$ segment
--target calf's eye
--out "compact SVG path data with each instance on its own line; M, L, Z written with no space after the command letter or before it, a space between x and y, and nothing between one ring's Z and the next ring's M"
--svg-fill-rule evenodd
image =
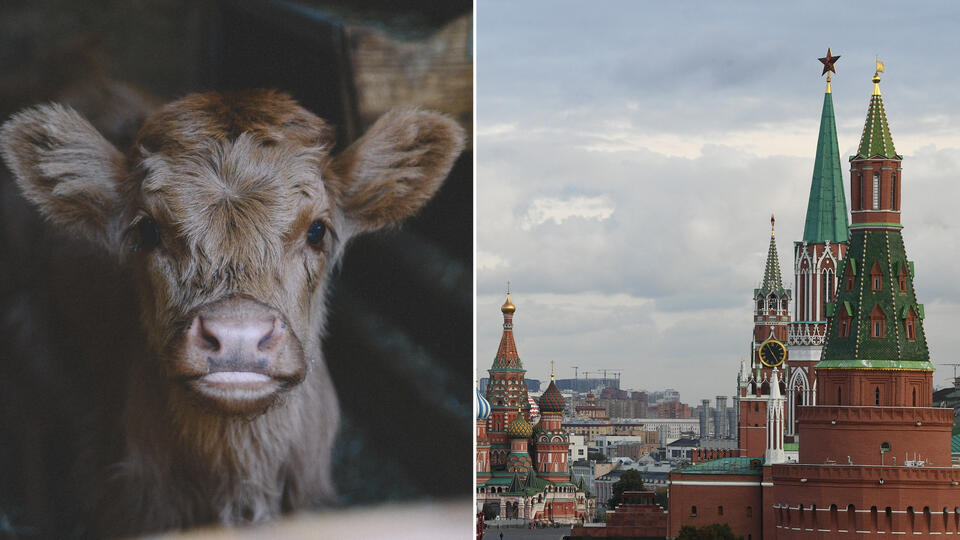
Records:
M315 220L310 226L307 233L307 240L310 245L317 246L322 242L326 232L326 227L323 222L319 220Z
M136 223L133 241L130 245L131 250L135 252L148 251L160 244L160 234L155 222L149 218L143 218Z

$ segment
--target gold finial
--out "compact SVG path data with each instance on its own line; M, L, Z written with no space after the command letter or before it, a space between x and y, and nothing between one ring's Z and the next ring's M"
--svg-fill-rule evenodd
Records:
M773 213L771 213L771 220L770 218L771 226L771 237L775 236L774 230L775 224L775 218Z
M884 73L884 64L877 57L876 62L876 69L872 81L874 83L874 87L872 95L876 96L880 96L881 94L879 87L879 83L881 79L879 73Z
M551 360L551 381L555 381L554 368L554 360Z
M827 74L826 93L832 93L831 82L831 73L836 73L835 64L840 57L839 55L836 56L832 55L832 51L829 46L825 57L819 59L823 65L823 71L820 75Z
M512 303L510 297L510 283L511 282L507 281L507 291L506 300L504 304L502 305L501 310L503 314L512 314L516 311L516 307Z

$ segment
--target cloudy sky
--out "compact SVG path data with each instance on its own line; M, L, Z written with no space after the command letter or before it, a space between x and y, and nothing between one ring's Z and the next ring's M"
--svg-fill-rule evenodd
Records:
M839 59L832 89L842 157L851 155L858 143L870 97L875 54L886 64L881 86L897 152L904 155L902 205L908 256L916 261L918 298L926 307L925 328L934 363L960 362L960 222L954 210L960 197L960 37L956 30L960 4L883 2L858 3L676 2L520 2L483 0L477 7L477 109L478 375L484 377L498 346L505 282L512 282L518 350L530 377L545 379L554 359L560 378L603 368L622 370L622 387L652 390L674 387L686 403L733 392L739 359L747 356L752 325L751 296L761 277L769 238L769 213L776 212L778 243L785 283L792 283L793 241L801 237L810 185L825 83L818 60L830 46ZM938 365L935 384L947 385L953 368Z

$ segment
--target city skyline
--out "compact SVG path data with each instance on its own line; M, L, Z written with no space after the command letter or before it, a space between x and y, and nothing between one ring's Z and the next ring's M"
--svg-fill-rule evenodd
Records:
M771 211L777 215L776 237L784 284L793 290L793 242L801 237L812 171L825 82L819 61L829 47L840 57L832 85L848 207L850 178L845 158L855 152L867 108L876 53L886 65L882 85L897 152L904 154L904 236L917 263L917 293L930 322L925 328L939 387L952 379L949 350L960 344L949 323L960 315L960 288L952 278L959 227L951 221L950 203L960 189L949 181L960 173L960 115L950 96L958 74L941 68L958 48L949 40L944 7L924 3L909 12L877 9L874 24L897 23L897 32L884 35L851 24L853 6L833 6L830 18L815 24L811 10L793 6L685 4L679 7L620 4L547 10L512 5L512 18L496 16L507 4L491 2L478 10L478 136L477 371L483 377L498 344L506 280L512 281L518 351L530 378L547 380L552 359L559 379L602 368L622 370L621 387L652 391L675 387L686 403L733 393L740 358L749 358L752 292L763 274ZM638 33L627 30L641 16L659 21ZM790 26L769 23L790 19Z

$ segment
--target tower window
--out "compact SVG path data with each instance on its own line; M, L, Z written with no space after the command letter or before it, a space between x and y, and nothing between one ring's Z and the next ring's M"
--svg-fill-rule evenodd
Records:
M823 299L824 297L823 304L824 306L833 299L834 288L833 277L833 272L829 269L823 270Z
M875 262L871 271L871 288L873 292L877 292L881 290L882 286L882 272L878 262Z
M696 517L697 515L697 508L694 504L694 506L691 506L690 514L692 517Z
M854 282L855 278L850 264L848 263L846 266L845 276L846 286L846 290L849 291L853 290L854 286Z
M873 178L873 192L872 203L873 201L872 209L876 210L879 209L880 195L880 176L879 172L875 172Z
M876 387L875 394L875 405L880 405L880 392L879 387Z
M872 327L873 331L872 336L874 338L883 338L884 334L883 321L873 321L873 325Z
M857 202L860 209L863 209L865 206L865 196L864 198L865 190L865 186L863 180L863 174L862 172L858 174L859 199Z
M898 209L896 202L897 185L897 177L896 173L893 173L891 179L891 196L890 207L893 211Z
M885 332L885 324L886 316L878 303L874 308L870 315L871 325L871 337L877 339L884 338Z
M723 516L723 506L718 506L718 516Z
M909 341L913 341L916 339L915 328L916 315L911 306L908 312L905 322L906 339Z

